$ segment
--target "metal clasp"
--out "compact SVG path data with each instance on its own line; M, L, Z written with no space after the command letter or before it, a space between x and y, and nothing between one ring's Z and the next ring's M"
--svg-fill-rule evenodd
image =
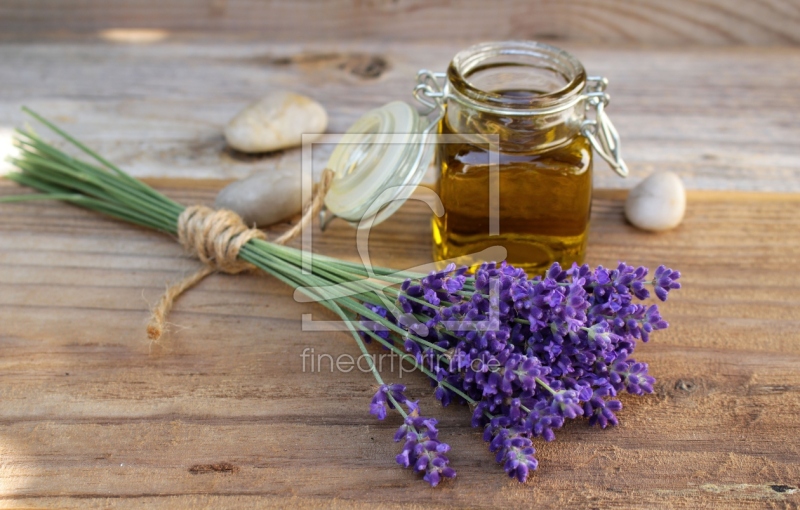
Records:
M446 73L437 73L424 69L417 72L417 84L413 91L413 95L416 100L427 107L428 111L420 113L425 116L438 109L443 113L445 108L445 99L447 95Z
M430 117L428 125L422 129L422 133L424 140L433 135L438 127L439 122L444 116L446 109L445 103L448 93L447 86L446 73L437 73L424 69L417 72L417 84L413 90L413 96L420 103L428 108L426 111L420 112L421 117ZM424 143L420 153L424 152ZM436 111L432 117L429 116Z
M595 150L612 168L620 177L627 177L629 173L627 166L621 156L620 141L618 132L604 110L611 98L605 91L609 81L604 77L591 76L587 78L587 92L583 95L586 99L586 110L595 109L595 119L585 119L581 126L581 132L588 139Z

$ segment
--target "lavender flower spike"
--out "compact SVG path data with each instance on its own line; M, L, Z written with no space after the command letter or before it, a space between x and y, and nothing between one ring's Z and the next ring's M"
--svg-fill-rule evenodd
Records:
M654 282L655 292L658 298L662 301L666 301L668 293L671 290L681 288L681 284L677 282L681 275L679 271L675 271L665 267L663 264L656 269L654 276Z
M370 406L370 414L374 415L380 420L386 419L387 411L387 404L390 409L394 409L394 405L389 398L389 394L397 402L401 404L409 401L403 392L407 389L404 385L396 384L389 385L383 383L373 397Z
M424 474L423 479L433 487L437 486L443 478L454 478L456 474L455 470L449 466L449 460L446 455L450 448L449 445L438 440L437 420L419 416L419 409L415 402L409 406L410 413L395 434L395 441L405 440L402 452L396 456L396 462L405 468L412 467L415 472Z

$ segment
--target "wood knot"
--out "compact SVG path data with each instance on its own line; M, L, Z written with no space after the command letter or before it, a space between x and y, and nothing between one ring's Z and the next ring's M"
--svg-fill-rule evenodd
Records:
M365 79L377 79L389 68L389 64L386 59L378 55L356 54L351 54L344 61L339 64L339 69L346 71L355 76Z
M308 68L330 67L343 71L359 78L369 80L376 79L383 75L390 67L389 61L383 56L365 53L322 53L309 52L277 57L269 56L247 60L260 65L266 64L280 66L298 65Z
M681 391L688 393L693 393L697 388L697 384L692 381L679 379L675 385L675 389Z
M229 462L219 462L221 463L209 464L196 464L189 468L189 472L192 474L221 473L228 473L233 474L239 471L239 467Z

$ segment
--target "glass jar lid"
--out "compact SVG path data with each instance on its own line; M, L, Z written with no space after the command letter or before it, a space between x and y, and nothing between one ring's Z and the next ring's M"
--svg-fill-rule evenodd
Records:
M413 192L422 179L432 159L433 140L427 139L439 121L429 122L410 105L401 101L394 101L367 113L354 123L343 136L330 157L327 167L335 174L325 198L326 212L345 220L356 226L361 220L373 219L372 224L378 224L393 214Z

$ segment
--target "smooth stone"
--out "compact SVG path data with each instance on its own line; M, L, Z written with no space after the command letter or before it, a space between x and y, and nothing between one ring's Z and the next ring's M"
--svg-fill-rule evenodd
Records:
M680 224L684 216L686 205L686 193L681 178L673 172L658 172L649 176L631 190L625 204L625 214L628 220L635 226L641 229L651 231L662 231L672 229Z
M267 95L238 113L226 126L224 132L227 143L233 148L242 152L253 153L267 152L301 145L303 134L321 135L327 127L328 119L325 109L317 102L306 96L286 91L278 91ZM314 136L311 140L315 140L320 136Z
M247 225L267 226L289 218L300 212L302 208L301 197L301 179L300 172L295 168L272 169L254 174L242 180L231 183L219 192L215 201L214 207L232 210L241 216Z

